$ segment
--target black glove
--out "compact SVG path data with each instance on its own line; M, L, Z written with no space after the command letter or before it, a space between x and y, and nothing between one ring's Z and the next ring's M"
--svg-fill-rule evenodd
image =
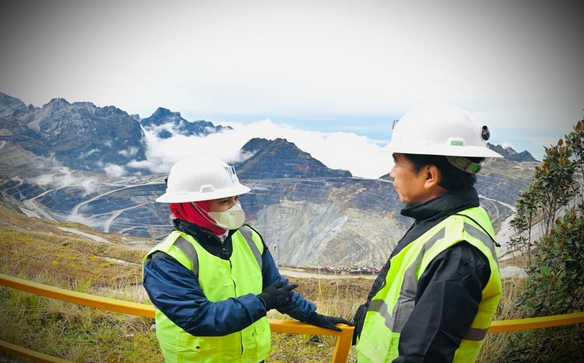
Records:
M334 324L342 323L351 326L354 324L342 318L338 317L333 317L319 314L315 312L308 318L307 323L320 327L337 331L341 331L343 330Z
M369 304L366 303L359 306L355 315L353 319L354 321L355 327L353 336L352 341L352 345L356 345L357 341L358 337L359 338L362 331L364 320L369 307Z
M269 286L263 290L263 292L257 295L264 304L266 311L283 306L288 305L294 293L293 289L299 286L297 285L292 285L284 286L284 282L280 281Z

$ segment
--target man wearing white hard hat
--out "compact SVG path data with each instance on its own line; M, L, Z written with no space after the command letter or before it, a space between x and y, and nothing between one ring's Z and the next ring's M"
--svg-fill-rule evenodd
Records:
M441 103L429 103L414 107L395 124L391 141L386 149L393 154L395 164L389 173L401 202L407 205L400 213L416 221L399 241L373 285L366 302L358 310L355 316L355 341L358 355L358 362L428 363L475 362L501 296L501 282L497 260L497 244L489 216L480 205L478 194L473 186L484 158L501 156L485 146L490 135L488 127L479 123L467 112L457 107Z
M290 285L288 280L281 276L268 249L259 233L244 222L246 218L239 201L239 195L249 192L249 188L240 183L233 167L210 155L197 155L179 161L172 167L168 177L166 193L158 198L157 202L168 203L175 218L173 222L175 229L164 241L152 249L144 259L144 286L156 309L156 332L165 362L225 362L257 363L263 361L270 352L271 331L266 316L268 310L275 309L296 319L318 326L339 331L338 323L352 324L345 319L322 315L316 312L316 306L292 290L298 285Z

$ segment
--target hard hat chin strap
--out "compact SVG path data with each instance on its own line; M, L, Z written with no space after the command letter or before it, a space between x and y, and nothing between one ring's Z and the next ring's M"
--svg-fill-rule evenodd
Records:
M481 165L477 163L475 163L468 159L464 157L450 156L446 156L447 160L455 167L460 170L467 172L467 173L476 174L481 170Z

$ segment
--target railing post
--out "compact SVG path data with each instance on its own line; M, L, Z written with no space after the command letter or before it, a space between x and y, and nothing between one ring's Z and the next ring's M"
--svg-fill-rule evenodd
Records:
M354 331L354 327L350 326L343 326L343 331L339 334L337 338L333 355L331 363L343 363L347 362L352 341Z
M289 320L282 320L268 319L272 332L279 333L305 334L322 335L335 335L337 337L331 363L344 363L347 361L351 345L354 328L355 327L342 324L338 326L343 328L341 332L340 332L311 325L297 321Z

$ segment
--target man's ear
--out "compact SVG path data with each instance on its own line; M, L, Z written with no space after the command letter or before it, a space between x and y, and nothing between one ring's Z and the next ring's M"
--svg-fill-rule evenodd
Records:
M424 185L425 189L430 189L436 186L437 186L441 179L441 174L439 169L434 165L427 165L425 168L424 172L426 173L426 179Z

